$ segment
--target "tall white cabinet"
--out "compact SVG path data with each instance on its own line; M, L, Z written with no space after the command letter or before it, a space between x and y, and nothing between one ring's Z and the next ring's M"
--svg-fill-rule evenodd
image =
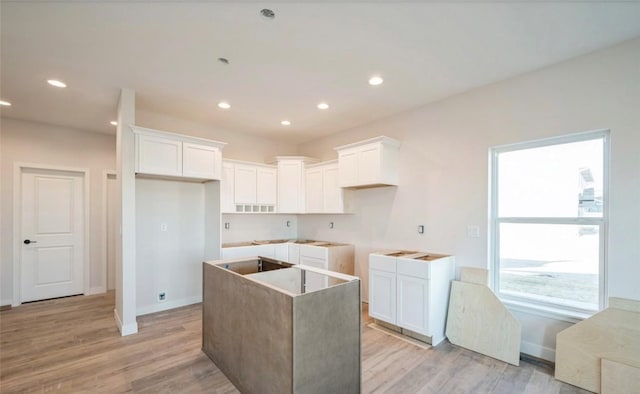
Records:
M306 183L305 174L305 167L310 164L317 163L317 159L299 156L279 156L275 158L278 176L277 185L277 209L278 213L305 213L306 209L306 192L305 187Z
M444 339L446 316L448 306L450 283L454 279L455 265L454 256L406 251L393 251L384 253L371 253L369 263L369 313L371 317L399 328L406 334L436 345Z
M306 213L344 213L349 210L345 207L345 194L349 192L340 187L339 182L339 166L337 160L308 165L305 170Z

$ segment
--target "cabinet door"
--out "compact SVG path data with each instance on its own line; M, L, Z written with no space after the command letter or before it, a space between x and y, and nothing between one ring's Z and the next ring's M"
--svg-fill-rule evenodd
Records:
M339 183L341 187L347 187L359 184L358 183L358 153L357 149L344 150L346 151L339 152Z
M220 187L221 191L221 213L232 213L235 211L234 196L234 166L232 163L224 162L222 164L222 170Z
M289 243L288 258L288 262L292 264L298 264L299 262L300 250L299 244L293 243Z
M308 271L305 271L305 291L308 292L319 290L326 288L328 284L328 277L320 274ZM306 265L314 267L323 269L327 269L327 264L326 260L301 255L299 260L301 265Z
M210 146L183 142L183 176L187 177L207 179L214 179L219 180L221 175L221 153L219 148Z
M339 167L336 163L323 167L323 208L325 213L344 213L343 198L343 190L339 184Z
M324 212L323 191L323 169L320 167L306 169L305 185L306 191L306 213L320 213Z
M274 205L276 204L277 187L276 176L276 168L267 168L257 167L257 198L256 200L257 204Z
M401 275L397 275L397 325L415 332L425 335L430 335L428 331L428 310L429 280Z
M389 323L396 324L396 274L377 270L369 270L369 315L375 318Z
M358 154L357 165L357 171L358 175L357 184L373 184L381 182L380 165L381 153L379 144L362 146Z
M275 249L275 259L280 261L289 262L289 244L287 243L283 243L281 244L276 244L274 245Z
M234 190L235 204L255 204L257 197L256 180L257 182L257 169L253 166L239 164L235 164L234 169Z
M183 153L182 148L182 142L171 139L140 134L136 136L137 148L137 173L174 176L182 176Z
M295 161L278 162L277 193L277 211L280 213L299 213L304 212L303 183L303 166L301 162Z

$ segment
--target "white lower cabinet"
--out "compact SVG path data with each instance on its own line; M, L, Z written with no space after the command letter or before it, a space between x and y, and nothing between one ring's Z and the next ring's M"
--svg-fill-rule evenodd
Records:
M278 260L286 262L289 262L289 244L287 243L281 243L279 244L274 244L274 257L277 261Z
M436 345L444 339L446 316L448 305L450 284L454 277L455 269L453 256L411 252L400 252L396 251L387 253L374 253L370 255L369 282L369 313L371 317L396 326L402 329L405 334L410 335L418 334L425 337L432 345Z
M260 256L264 257L275 258L275 244L267 244L265 245L251 245L247 246L227 247L223 247L221 250L221 259L235 259L251 257L256 256Z
M388 322L396 322L396 273L375 270L371 269L369 277L369 288L370 292L369 301L369 316Z
M428 320L429 312L428 292L429 281L424 279L401 275L397 275L396 281L397 287L397 325L404 328L426 335L429 333Z

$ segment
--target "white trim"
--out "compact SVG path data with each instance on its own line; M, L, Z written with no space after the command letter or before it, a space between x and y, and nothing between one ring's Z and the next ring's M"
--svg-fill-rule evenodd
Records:
M202 302L202 297L200 294L199 296L189 297L171 301L154 304L139 308L137 308L136 315L139 316L159 312L180 307L194 304Z
M119 330L121 334L121 336L125 336L133 334L136 334L138 331L138 327L137 322L136 322L123 326L122 321L118 314L116 309L114 309L114 319Z
M84 294L85 296L92 295L106 293L106 288L102 286L97 286L95 287L91 287L87 292L86 290Z
M36 163L18 162L14 162L13 183L13 297L12 306L17 308L21 303L21 244L22 180L22 173L24 169L58 171L69 172L82 174L84 186L84 225L83 276L83 293L87 292L90 286L90 230L91 226L90 219L90 168L61 166Z
M511 311L544 317L549 319L566 322L574 324L578 323L592 316L592 313L584 313L576 311L572 311L557 307L544 306L527 302L520 302L516 300L500 298L501 302Z
M580 310L538 302L534 300L514 300L500 293L499 284L500 269L497 262L499 247L499 228L501 223L524 223L557 224L590 225L598 226L600 235L599 256L599 278L598 305L600 310L605 308L608 295L607 276L607 256L609 204L610 146L610 129L599 129L598 130L576 133L537 140L497 146L489 149L489 200L488 259L491 272L490 279L490 287L501 300L518 310L564 321L575 322L591 315L590 311ZM577 217L565 218L497 217L498 197L498 155L502 153L534 148L599 139L603 139L603 213L601 218Z
M546 347L533 343L522 340L521 343L521 347L520 349L521 353L549 361L555 363L555 350L551 348Z
M6 300L0 300L0 306L10 305L14 306L12 304L12 300L8 299Z
M108 231L107 227L108 221L107 215L108 215L107 209L108 199L108 177L111 176L117 177L117 172L114 170L103 170L102 175L102 208L101 217L102 239L101 262L103 273L103 277L101 287L105 289L104 292L106 292L108 288L108 264L107 260L108 238Z

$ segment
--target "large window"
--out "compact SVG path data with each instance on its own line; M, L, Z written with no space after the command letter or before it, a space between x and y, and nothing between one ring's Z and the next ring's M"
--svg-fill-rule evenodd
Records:
M599 131L499 147L491 150L491 254L494 290L502 299L543 309L550 308L577 314L589 314L602 308L605 294L605 262L607 207L608 131Z

